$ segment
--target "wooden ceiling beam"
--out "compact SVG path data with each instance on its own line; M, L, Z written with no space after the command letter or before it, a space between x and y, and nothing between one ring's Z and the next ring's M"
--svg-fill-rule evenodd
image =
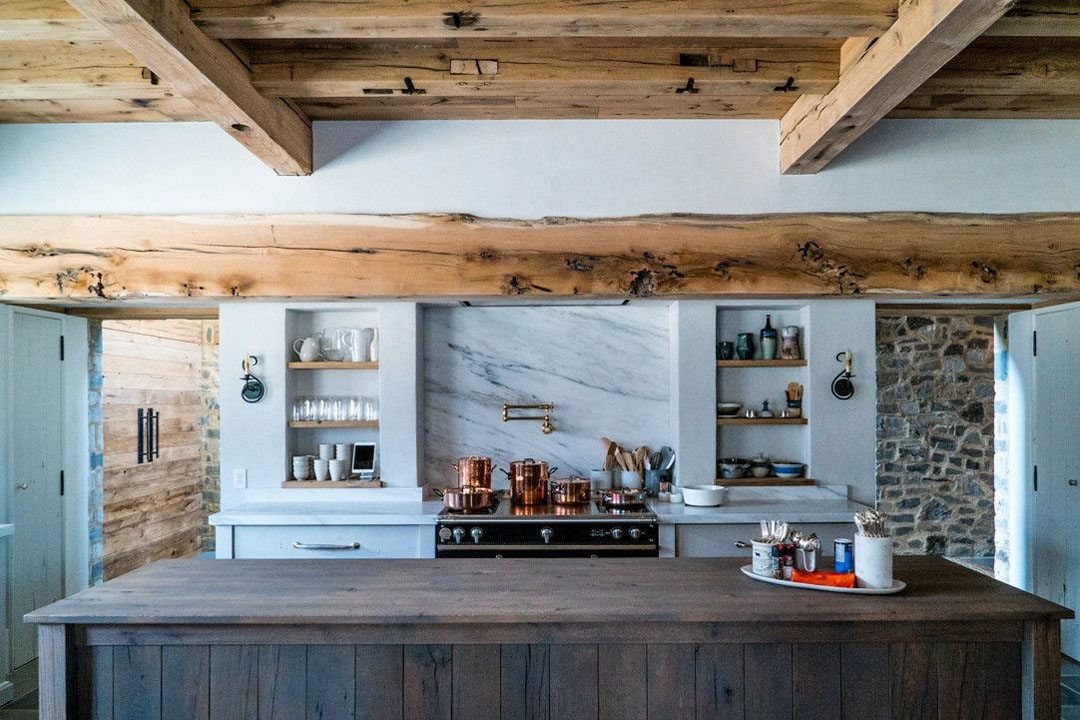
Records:
M42 41L46 40L69 41L103 40L109 36L97 25L91 22L64 0L3 0L0 4L0 42Z
M863 45L864 51L841 75L838 85L825 95L803 95L781 121L780 165L785 174L816 173L906 98L1006 12L1014 0L908 0L901 8L900 16L894 25L873 44ZM862 43L861 38L853 38L850 42Z
M1080 37L1080 4L1074 0L1019 0L1014 7L988 29L986 34L992 36L1059 37Z
M975 215L916 213L873 214L784 214L749 216L662 215L608 219L545 218L537 220L484 219L464 215L0 216L0 295L5 302L159 300L171 298L234 299L300 297L472 297L491 296L568 297L674 297L740 295L794 295L943 294L1010 297L1080 293L1080 214Z
M837 41L807 43L730 40L722 45L697 40L677 45L662 41L646 44L596 40L548 43L529 40L455 42L453 47L399 43L326 44L285 48L256 46L250 50L253 84L265 93L286 97L349 97L428 94L445 97L619 95L683 95L722 97L827 91L837 83Z
M162 77L167 78L179 94L193 103L207 118L220 126L280 175L309 175L312 170L312 139L310 121L284 100L264 96L252 85L247 67L222 42L209 38L192 23L187 5L181 0L70 0L74 7L107 30L116 41Z
M148 98L99 98L7 100L0 100L0 123L62 123L85 122L103 123L130 122L203 121L206 120L191 103L181 97Z
M1025 95L1080 94L1080 38L1043 38L1036 41L1031 38L999 37L983 37L977 39L918 88L917 93L925 95L992 95L996 94Z
M138 98L154 99L172 96L171 89L131 55L111 41L14 43L4 46L0 54L0 100L32 100L41 99L62 100L84 98Z
M192 17L212 37L248 39L287 38L319 38L394 39L474 37L503 38L519 37L690 36L731 37L845 37L853 35L880 35L896 18L896 0L645 0L596 0L586 3L575 0L423 0L408 3L397 0L373 0L346 2L335 0L193 0Z

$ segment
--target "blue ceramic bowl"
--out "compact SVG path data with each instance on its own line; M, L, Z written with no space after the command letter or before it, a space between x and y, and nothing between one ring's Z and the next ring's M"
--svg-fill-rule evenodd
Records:
M803 475L805 465L801 463L784 462L774 461L772 464L775 475L780 478L797 478Z

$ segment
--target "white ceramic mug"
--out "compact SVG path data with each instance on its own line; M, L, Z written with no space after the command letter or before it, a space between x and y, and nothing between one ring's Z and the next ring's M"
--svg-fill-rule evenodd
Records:
M337 443L335 447L336 451L334 459L345 461L351 463L352 455L352 443Z
M329 481L330 476L329 465L331 461L319 459L314 461L314 472L315 480L321 482Z
M752 572L758 575L772 578L776 577L776 573L778 568L774 563L774 559L772 555L774 544L762 542L755 538L752 542Z
M857 587L868 588L891 588L893 584L893 539L889 537L866 537L857 532L854 538L854 570Z
M319 459L328 461L335 459L335 445L330 443L319 443Z
M347 472L347 461L335 459L329 461L328 464L330 475L330 479L333 481L341 481L345 479Z
M294 341L293 346L294 351L302 362L312 362L318 360L319 356L319 350L318 341L313 337L298 338Z

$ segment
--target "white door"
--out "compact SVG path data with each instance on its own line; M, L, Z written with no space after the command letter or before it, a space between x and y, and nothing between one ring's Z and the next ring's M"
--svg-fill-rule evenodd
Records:
M1037 350L1035 357L1034 450L1037 473L1037 489L1035 495L1035 540L1033 556L1035 565L1035 587L1038 595L1075 609L1080 607L1080 550L1077 540L1077 529L1080 525L1080 390L1080 308L1036 315ZM1080 658L1080 637L1074 620L1062 623L1062 650L1072 658Z
M13 315L11 406L9 442L11 521L15 526L15 534L10 538L12 578L11 626L13 631L12 668L37 658L36 629L21 620L24 614L63 597L63 536L61 482L63 455L61 332L61 320L15 311Z

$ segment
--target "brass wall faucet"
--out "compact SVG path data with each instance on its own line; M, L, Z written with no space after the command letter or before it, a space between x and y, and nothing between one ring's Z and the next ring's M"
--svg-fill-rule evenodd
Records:
M554 409L555 405L550 403L544 404L531 404L531 405L519 404L515 405L503 403L503 409L502 418L504 422L520 420L538 420L542 421L540 429L543 434L550 434L554 432L554 427L551 421L550 414ZM539 410L544 412L544 415L516 416L510 416L510 410Z

